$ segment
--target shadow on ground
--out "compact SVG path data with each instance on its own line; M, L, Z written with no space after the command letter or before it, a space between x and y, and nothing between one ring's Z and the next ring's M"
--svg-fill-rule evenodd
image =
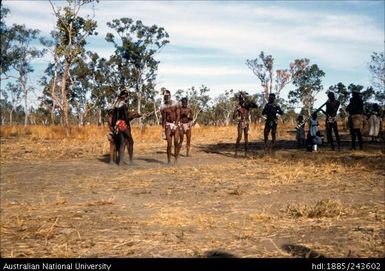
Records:
M224 251L218 250L211 250L206 252L205 252L203 256L205 258L236 258L236 256L230 253Z
M235 150L235 143L218 143L214 144L201 145L197 148L206 153L213 153L223 155L229 157L233 157ZM296 142L287 140L277 140L274 146L274 150L291 150L296 149ZM248 154L254 154L257 152L264 152L264 142L259 141L257 142L249 142L248 147ZM242 156L244 152L244 142L241 141L238 152L238 156ZM302 151L299 148L298 151Z
M283 246L282 244L282 249L287 252L291 254L295 257L304 258L325 258L325 256L307 247L301 245L291 244L284 244Z

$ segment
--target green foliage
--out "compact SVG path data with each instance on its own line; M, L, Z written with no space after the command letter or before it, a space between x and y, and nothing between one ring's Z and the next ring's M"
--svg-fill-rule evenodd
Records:
M193 86L186 91L184 90L178 90L176 93L177 97L181 98L183 97L187 97L189 102L189 106L193 111L193 123L198 122L203 123L205 122L203 118L199 118L201 113L204 114L208 112L210 107L209 108L209 103L211 99L208 93L210 90L209 88L203 85L201 85L198 90L195 86Z
M93 1L74 1L76 2L75 6L71 5L73 1L67 0L67 5L63 8L59 8L55 13L57 20L56 26L57 38L58 42L56 46L56 51L59 57L64 57L66 62L70 63L79 55L85 52L84 46L86 45L86 37L93 35L97 35L96 29L97 25L97 22L89 18L86 19L78 15L81 6L88 3L90 3Z
M115 54L111 59L111 63L116 69L116 76L120 76L120 88L133 87L138 91L145 90L141 88L142 84L151 84L156 78L157 65L160 63L154 59L155 54L159 52L162 47L169 43L168 34L163 27L159 27L155 25L151 26L146 26L139 20L135 22L130 18L120 18L107 23L108 26L116 31L120 39L119 41L112 33L107 33L106 38L107 41L113 43L115 50Z
M14 63L17 62L18 56L19 51L16 46L13 45L14 36L15 34L14 29L6 25L5 18L9 15L10 10L1 5L1 11L0 16L1 14L0 31L0 43L1 47L0 62L0 74L5 77L1 79L3 80L7 77L7 73L11 68Z
M310 116L313 106L315 99L315 95L323 89L321 78L325 76L325 74L316 64L310 65L312 66L307 66L303 69L297 72L296 73L293 81L293 85L297 88L290 91L289 96L290 102L294 104L300 102L302 103L306 111L308 116Z

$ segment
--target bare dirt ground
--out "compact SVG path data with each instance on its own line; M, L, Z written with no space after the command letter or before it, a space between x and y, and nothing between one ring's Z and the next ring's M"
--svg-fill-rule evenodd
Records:
M341 152L331 152L327 146L315 154L296 149L292 141L285 139L278 142L275 153L265 156L259 136L251 140L249 157L234 158L234 134L216 134L215 129L206 131L195 129L191 157L185 157L184 145L179 163L175 166L166 165L165 141L154 140L147 144L136 138L134 165L120 167L108 164L107 147L104 136L89 143L37 139L3 138L1 145L1 257L211 257L220 256L247 257L385 257L385 143L366 143L364 151L350 151L346 141Z

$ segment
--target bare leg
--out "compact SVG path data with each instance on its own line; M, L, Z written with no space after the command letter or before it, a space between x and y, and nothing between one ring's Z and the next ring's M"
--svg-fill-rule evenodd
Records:
M334 122L333 125L333 130L336 138L338 150L340 150L340 139L338 129L337 122Z
M117 145L119 145L118 149L119 161L119 166L123 165L124 159L124 154L125 144L124 140L125 140L124 136L120 131L118 135L117 135L119 139L118 138L119 144Z
M191 127L186 133L187 140L186 149L186 156L190 156L189 155L191 140Z
M276 141L276 137L277 125L275 124L272 128L272 142L271 147L273 150Z
M110 140L110 159L109 163L112 164L114 164L116 161L116 147L114 142L112 141L114 140Z
M248 133L249 127L247 126L244 130L244 135L245 141L244 145L245 149L245 154L243 155L247 156L248 146Z
M128 142L128 151L129 159L129 163L132 164L133 160L133 151L134 143L131 133L129 133Z
M267 147L269 146L267 146L269 131L270 133L270 128L266 122L264 130L264 148L266 153L267 151Z
M334 146L333 138L332 133L332 124L330 123L326 123L327 138L328 142L328 144L329 142L333 151L335 149Z
M172 141L171 130L168 128L167 127L165 131L167 143L167 159L169 165L171 162L171 155Z
M240 142L242 137L242 133L241 124L239 123L237 127L237 131L238 133L236 141L235 153L235 157L237 157L238 153L238 150Z
M184 136L183 127L181 127L180 130L180 134L179 138L180 136L180 141L179 142L181 148L184 140Z
M178 141L180 141L180 137L179 133L180 133L179 129L176 129L174 137L174 150L175 160L175 164L176 164L178 159L181 146L180 142Z

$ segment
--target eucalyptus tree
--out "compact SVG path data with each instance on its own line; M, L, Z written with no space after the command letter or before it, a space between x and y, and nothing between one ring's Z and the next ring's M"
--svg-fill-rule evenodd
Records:
M371 60L369 64L369 69L371 73L372 77L372 82L373 86L377 91L381 91L383 94L385 91L385 60L384 53L382 52L374 52L371 56Z
M36 29L29 29L24 25L14 25L13 27L15 32L14 41L19 50L18 57L17 61L13 64L14 68L17 72L17 80L21 90L23 92L24 104L25 118L24 123L25 127L28 123L29 109L29 103L28 105L29 97L29 93L31 88L28 84L28 75L34 71L32 63L33 59L42 57L46 51L45 49L39 49L32 45L34 41L38 40L40 31Z
M0 25L0 44L1 48L0 61L0 69L1 81L6 80L13 76L9 75L9 73L12 69L14 65L18 60L20 51L18 47L14 44L15 35L15 31L14 26L8 26L5 21L6 18L10 12L10 10L2 5L1 6L1 10L0 14L1 18Z
M135 100L137 108L137 113L142 114L142 103L146 104L147 100L152 100L155 95L154 86L159 62L155 58L156 54L169 42L168 38L169 36L165 29L156 25L148 26L144 25L140 20L135 21L130 18L122 18L113 20L107 24L110 28L116 31L118 38L111 33L106 34L106 40L114 45L115 51L111 59L112 68L118 80L120 89L126 88L133 88L135 91ZM139 124L141 126L142 119L138 118Z
M213 108L215 119L217 120L226 126L230 124L232 116L232 114L234 111L238 102L235 96L233 88L229 90L225 90L225 92L214 99L214 104Z
M297 73L298 73L306 67L308 63L306 63L307 59L297 60L290 64L289 69L279 69L274 72L274 58L270 55L266 55L262 50L258 57L254 59L250 59L246 60L246 64L249 68L258 78L260 83L263 88L263 92L264 98L263 103L265 103L268 99L269 94L273 93L279 97L280 93L284 87L291 83L294 79Z
M312 66L307 65L301 70L296 72L293 80L293 84L296 88L290 91L288 97L292 103L296 103L300 102L303 104L305 112L307 112L307 116L310 117L311 113L315 100L315 95L323 89L322 82L321 78L325 76L325 74L316 64L310 65Z
M13 113L16 112L21 103L22 99L22 89L21 89L19 84L12 82L8 82L6 85L3 96L9 99L10 110L9 113L9 124L12 125L13 123Z
M64 118L64 122L66 129L66 135L69 136L69 114L70 110L68 102L68 88L69 82L68 78L71 67L78 57L85 53L86 38L92 35L97 35L96 29L97 23L88 15L86 19L79 15L81 8L85 5L94 2L93 0L67 0L66 6L62 7L57 7L50 1L53 11L57 19L56 25L57 37L57 43L55 46L55 52L59 62L62 62L63 66L61 77L61 87L60 98L57 99L62 101L62 107Z

